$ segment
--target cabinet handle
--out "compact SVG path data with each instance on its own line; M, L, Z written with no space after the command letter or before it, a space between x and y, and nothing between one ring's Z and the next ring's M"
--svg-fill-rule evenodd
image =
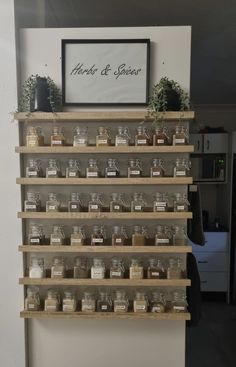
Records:
M201 281L202 284L205 284L209 282L206 280Z
M207 150L209 150L210 146L210 142L211 141L207 140Z
M209 262L207 261L198 261L199 264L207 264Z
M198 140L197 143L197 149L199 152L200 148L200 140Z

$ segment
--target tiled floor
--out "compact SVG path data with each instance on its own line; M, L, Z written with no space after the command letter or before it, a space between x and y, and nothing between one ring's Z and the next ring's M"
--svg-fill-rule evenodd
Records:
M236 305L228 305L222 302L204 302L202 306L203 315L202 319L197 327L187 328L186 353L186 367L236 367Z

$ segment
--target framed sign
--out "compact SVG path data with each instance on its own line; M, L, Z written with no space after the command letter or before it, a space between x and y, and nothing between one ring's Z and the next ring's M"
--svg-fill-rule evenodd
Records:
M150 41L149 39L95 40L68 40L62 40L62 96L64 105L144 105L148 103L149 77Z

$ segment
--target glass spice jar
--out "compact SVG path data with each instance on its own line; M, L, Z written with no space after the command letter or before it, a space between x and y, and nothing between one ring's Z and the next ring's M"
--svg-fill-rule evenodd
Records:
M165 312L165 303L164 294L160 292L154 291L156 292L152 292L152 295L150 305L150 311L153 313L161 313Z
M186 160L188 159L183 159L177 158L175 164L173 174L174 177L186 177L190 175L190 171L191 165L190 161Z
M160 125L158 125L155 129L155 133L153 137L153 145L156 146L161 146L166 145L168 144L167 129L164 127Z
M66 271L65 267L64 260L63 258L58 256L59 257L54 257L53 260L51 268L51 278L65 278Z
M91 245L98 245L103 246L105 243L105 230L103 226L94 225L93 227L93 231L91 235Z
M85 258L77 257L74 260L73 276L74 278L78 278L83 279L88 278L89 274L89 270L88 268L87 261Z
M123 313L128 312L129 302L126 296L126 294L124 290L116 290L114 300L113 302L114 306L114 312L119 313Z
M182 263L181 259L177 259L171 258L170 257L167 269L167 279L182 279Z
M73 142L73 146L76 147L83 147L88 146L88 129L87 127L77 126L75 129L75 131L76 135L74 135Z
M80 176L79 166L79 162L78 161L74 159L70 159L68 162L68 166L66 168L66 178L79 178Z
M91 279L104 279L105 277L105 265L102 259L98 258L94 258L93 260L93 264L91 268Z
M27 164L26 171L26 177L28 178L32 178L43 177L43 172L41 166L41 161L39 160L33 159L29 159Z
M111 259L110 275L110 279L123 279L124 277L125 270L124 265L122 259L118 258L115 258Z
M181 125L176 125L175 130L175 132L173 136L173 145L184 145L188 144L189 139L189 135L188 130L185 126Z
M139 159L135 159L131 158L132 159L129 159L128 176L128 178L134 178L141 177L142 175L142 170L141 161Z
M116 135L115 138L115 146L129 146L130 144L130 138L129 129L128 127L124 127L120 126L116 129L118 130Z
M166 272L163 265L161 260L159 259L154 259L152 258L148 260L149 264L147 270L147 278L150 279L165 279L166 277Z
M48 166L46 168L46 178L56 178L61 177L61 173L59 165L57 160L55 159L49 159L48 164Z
M71 193L71 197L68 203L68 212L80 212L81 210L81 205L80 194L78 193Z
M187 195L186 193L175 193L174 198L174 203L173 201L174 207L174 212L186 212L188 211L188 207L190 204L188 200Z
M98 165L98 161L95 159L89 159L88 163L88 167L86 169L86 178L96 178L100 177L100 171Z
M57 194L53 193L49 193L48 196L48 200L46 202L46 212L59 212L60 210L60 203L57 198Z
M41 211L41 204L40 197L39 193L33 192L27 192L26 195L26 199L24 202L24 208L25 212L37 212Z
M63 230L62 226L58 225L55 225L54 224L52 233L50 235L50 245L58 246L62 245L65 245L65 234Z
M165 175L165 171L164 166L163 167L164 161L161 159L153 159L152 164L150 171L150 177L163 177Z
M174 293L173 291L173 295L171 309L170 311L174 313L181 313L187 312L187 306L186 296L184 292L175 291Z
M43 146L44 144L44 138L42 134L42 131L40 127L29 126L27 127L26 136L26 146L29 147L34 147Z
M133 229L132 240L132 246L144 246L146 245L147 231L146 227L142 226L135 225Z
M63 128L58 126L54 126L52 129L51 141L51 145L52 147L54 146L58 147L59 146L64 146L66 142L66 140L64 134L64 130Z
M108 159L107 162L107 166L105 170L105 177L108 178L115 178L120 176L120 174L118 164L116 159Z
M133 196L133 200L131 202L131 212L143 212L145 209L146 205L146 201L144 199L144 194L142 193L134 193Z
M125 245L126 239L127 239L127 235L124 227L122 226L115 226L113 227L112 240L112 246L121 246Z
M27 295L25 299L24 306L25 310L28 311L39 311L41 307L41 303L39 293L39 288L37 287L32 286L27 288Z
M29 278L43 278L45 277L44 260L43 258L32 257L30 260L29 274Z
M120 193L112 193L111 195L110 208L110 212L120 212L124 211L124 204L123 195Z
M65 312L75 312L77 307L77 304L75 296L73 291L71 290L65 290L64 292L64 296L62 300L62 311Z
M81 304L81 311L84 312L95 312L96 308L96 306L95 299L93 294L89 292L84 292L82 297Z
M98 135L96 137L96 145L97 147L110 146L111 144L111 139L109 131L109 129L105 127L99 127L98 130Z
M154 197L153 207L153 211L156 212L167 212L168 210L168 194L164 193L161 193L157 192Z
M112 312L113 307L112 306L112 300L110 296L107 292L100 292L99 295L99 297L97 301L97 311L100 312Z
M28 235L28 239L27 244L32 246L39 245L43 245L45 241L45 237L44 235L42 226L35 224L31 224L29 230Z
M73 246L81 246L85 244L86 237L85 234L84 228L81 226L73 226L73 231L70 238L70 245Z
M172 244L172 235L169 227L167 226L158 225L156 230L155 239L155 245L158 246L168 246Z
M90 193L90 199L88 205L88 212L100 212L102 211L102 207L101 196L99 193Z
M148 301L144 292L138 291L135 293L135 297L133 303L133 308L135 313L140 313L149 311L148 310Z
M48 312L56 312L60 310L61 301L59 291L55 289L48 289L47 293L47 297L45 298L44 305L44 310Z
M184 226L179 226L175 225L174 227L173 225L173 245L176 246L187 246L188 244L188 239L185 228Z
M141 261L138 259L131 259L131 261L129 269L129 278L132 279L143 279L144 272L143 267L141 264Z
M150 136L146 127L142 126L138 126L136 130L137 130L135 137L135 146L146 146L150 145Z

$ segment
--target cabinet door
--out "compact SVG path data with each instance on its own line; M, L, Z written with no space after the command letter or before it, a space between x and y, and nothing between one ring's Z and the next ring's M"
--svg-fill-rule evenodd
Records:
M203 152L203 135L201 134L190 134L190 136L189 141L191 145L194 145L194 153L198 153L198 154Z
M201 252L228 252L228 232L204 232L205 240L205 246L200 246L195 244L189 240L190 245L194 246L193 247L193 251L194 253Z
M227 292L228 288L228 273L226 272L200 272L200 276L201 288L202 291L215 292Z
M205 271L212 271L227 272L228 270L228 258L227 253L217 252L198 252L193 255L195 255L198 266L198 268L200 272Z
M227 153L228 151L228 134L203 134L203 149L204 153L214 154L215 153Z

